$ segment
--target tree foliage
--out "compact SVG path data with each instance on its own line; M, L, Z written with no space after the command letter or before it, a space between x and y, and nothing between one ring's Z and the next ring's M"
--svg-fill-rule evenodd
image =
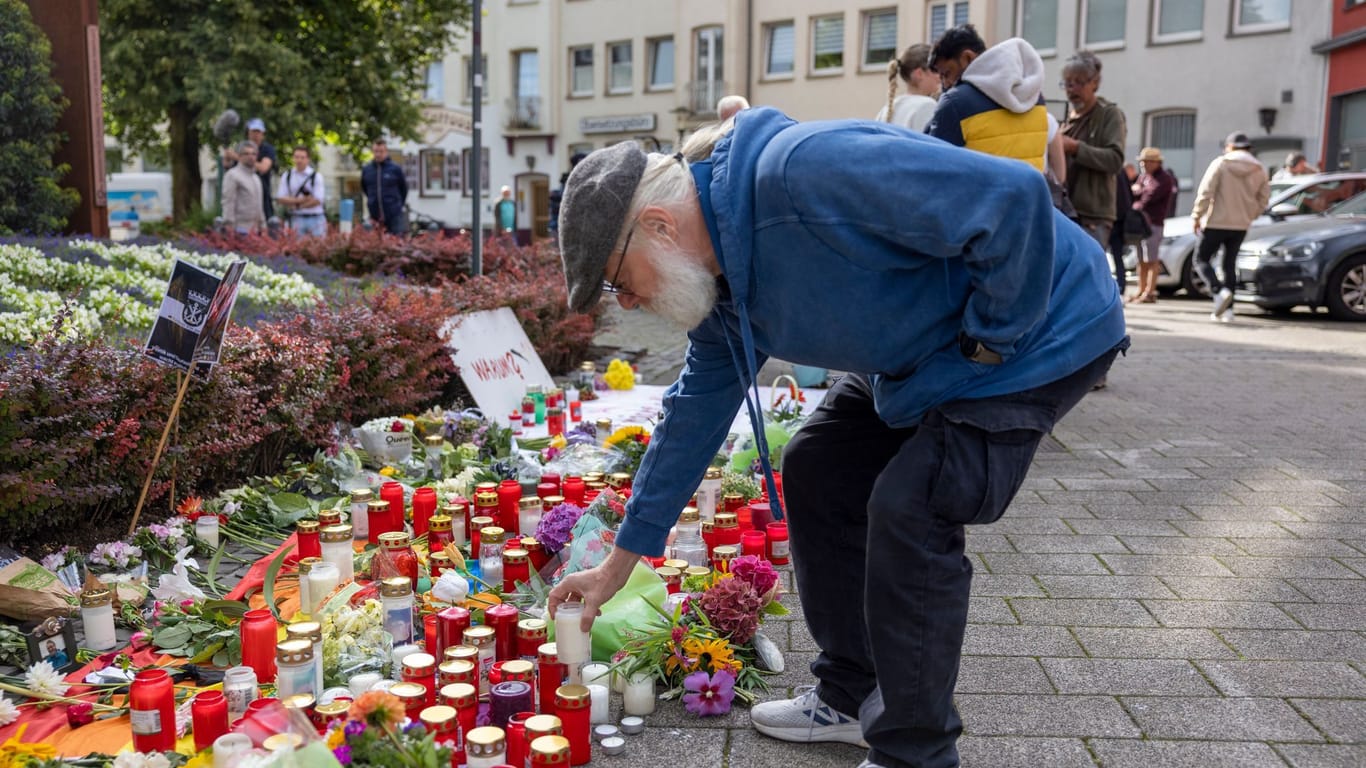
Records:
M185 214L199 188L199 147L214 146L213 121L224 109L233 108L243 117L260 116L268 123L268 139L278 146L326 140L352 149L364 146L377 134L413 136L419 126L421 99L428 65L443 58L469 19L469 0L180 0L103 0L100 5L106 114L112 131L129 146L139 150L169 140L176 216Z
M66 165L54 165L53 156L64 139L55 127L67 104L51 75L51 47L47 38L33 21L24 0L0 0L0 234L19 232L46 233L61 230L80 196L73 190L62 188L58 182L70 169Z

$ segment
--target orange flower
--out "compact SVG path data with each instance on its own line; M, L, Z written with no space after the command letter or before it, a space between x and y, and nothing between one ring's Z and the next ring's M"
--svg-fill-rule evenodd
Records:
M348 712L349 718L365 722L369 726L392 730L402 722L406 715L403 703L395 696L383 691L367 691L359 696L352 704Z
M185 498L177 505L176 510L180 516L192 519L201 513L203 501L201 497L195 496Z

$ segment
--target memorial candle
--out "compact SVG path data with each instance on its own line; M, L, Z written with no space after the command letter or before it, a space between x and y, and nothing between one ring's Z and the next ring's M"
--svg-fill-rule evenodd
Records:
M503 528L512 536L520 536L519 504L522 494L520 483L512 479L506 479L499 484L496 490L498 510L498 525Z
M591 711L591 695L589 689L579 685L564 685L557 690L555 698L555 712L562 722L563 734L570 742L571 750L571 765L577 766L587 764L591 759L590 723Z
M435 489L428 487L422 487L415 490L412 497L413 537L419 537L428 533L430 518L435 514L437 506L437 497Z
M298 558L321 558L320 529L319 522L315 520L299 520L296 526L297 554Z

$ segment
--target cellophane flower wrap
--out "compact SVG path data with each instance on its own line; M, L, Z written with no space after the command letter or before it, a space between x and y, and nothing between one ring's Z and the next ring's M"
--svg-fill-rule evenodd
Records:
M392 636L383 629L383 615L380 601L370 599L359 607L343 606L324 615L322 620L324 677L326 685L346 685L352 676L364 672L386 673L392 654Z

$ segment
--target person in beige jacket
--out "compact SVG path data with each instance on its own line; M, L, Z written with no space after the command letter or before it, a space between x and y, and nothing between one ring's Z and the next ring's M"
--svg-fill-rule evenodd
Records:
M1268 176L1264 167L1250 152L1251 143L1244 132L1234 132L1225 141L1225 153L1211 163L1202 178L1192 212L1195 233L1201 236L1194 266L1214 294L1212 320L1219 322L1232 322L1234 315L1232 307L1236 282L1236 257L1245 235L1253 220L1264 213L1270 193ZM1223 247L1223 282L1219 280L1211 264L1211 257Z
M255 171L256 145L249 141L243 141L237 148L238 163L224 173L222 185L222 216L225 226L231 231L241 234L262 230L266 226L261 202L262 198L261 180Z

